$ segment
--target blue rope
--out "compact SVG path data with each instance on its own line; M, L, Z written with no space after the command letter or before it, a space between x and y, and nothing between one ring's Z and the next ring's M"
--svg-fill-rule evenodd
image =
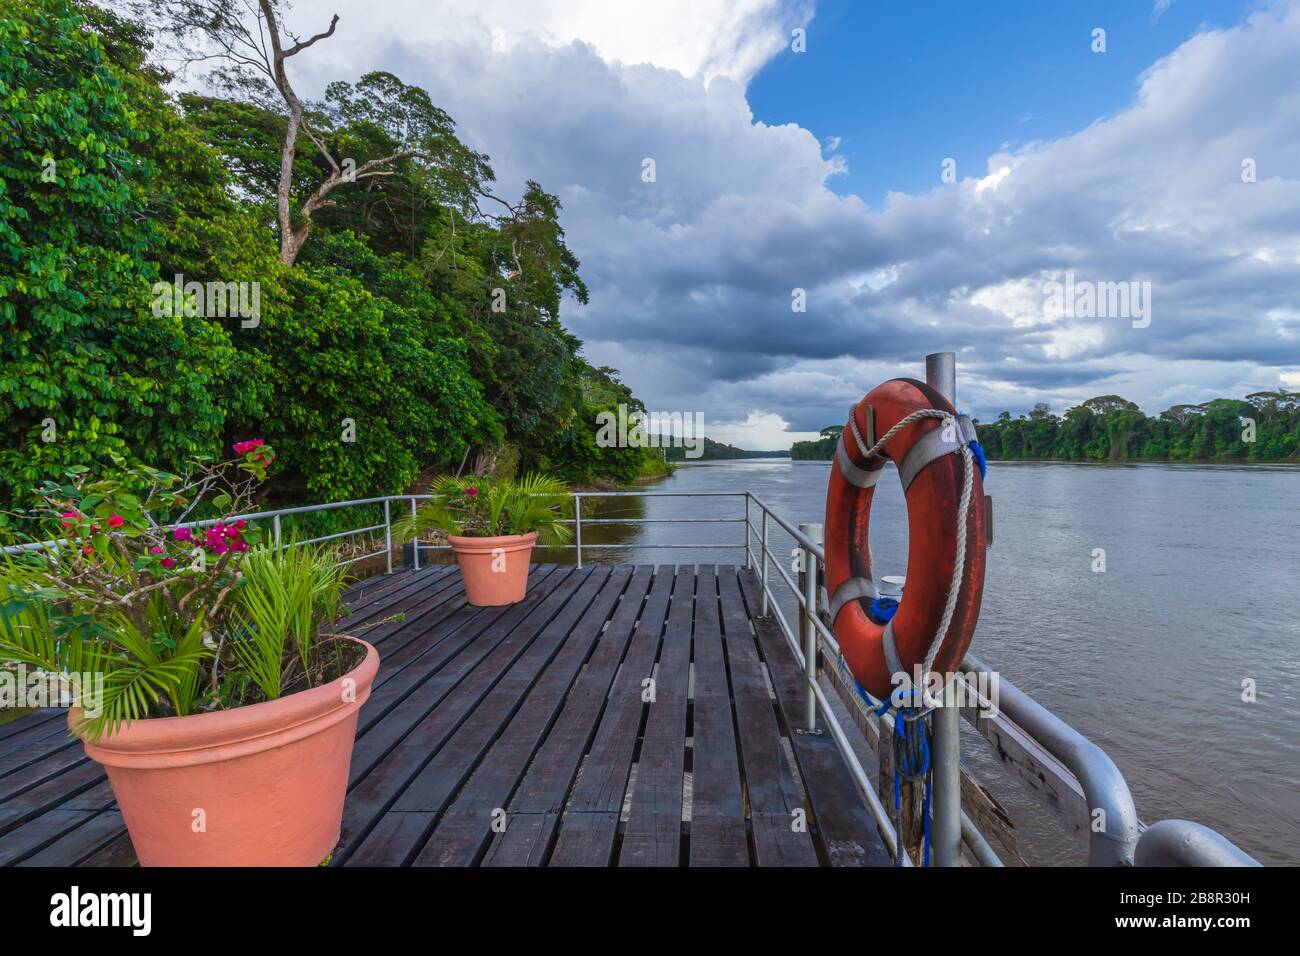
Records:
M931 763L929 737L923 724L923 717L918 708L899 707L894 715L893 768L894 810L901 820L901 786L903 781L924 780L923 793L923 865L929 867L931 852ZM893 706L889 698L877 703L855 677L854 683L858 693L877 717L883 717ZM900 845L894 863L896 867L901 866L902 854L907 851Z
M891 620L895 615L900 603L895 599L887 597L877 597L872 602L868 610L869 615L875 623L883 625Z
M978 440L972 440L968 445L979 467L981 480L985 480L987 472L987 460L985 452Z

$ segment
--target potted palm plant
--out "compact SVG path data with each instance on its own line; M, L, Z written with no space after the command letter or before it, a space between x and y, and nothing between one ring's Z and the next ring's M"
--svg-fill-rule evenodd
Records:
M546 475L528 474L520 478L442 476L430 487L431 499L411 515L394 524L394 535L403 541L414 540L434 529L446 533L460 568L469 603L476 606L497 606L518 602L525 596L528 566L534 544L556 545L565 543L572 535L566 521L572 507L568 485Z
M331 553L316 547L275 548L263 542L256 526L238 517L274 456L269 447L257 440L236 445L237 459L199 466L188 479L150 469L122 469L117 477L92 479L83 467L40 489L44 505L18 516L57 531L59 539L0 561L0 665L58 677L72 686L69 728L84 741L86 754L104 766L142 865L318 865L337 844L358 710L367 699L379 658L369 643L329 632L340 612L343 572Z

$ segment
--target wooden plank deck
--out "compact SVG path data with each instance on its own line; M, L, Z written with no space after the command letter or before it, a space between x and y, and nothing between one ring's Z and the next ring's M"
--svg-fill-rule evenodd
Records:
M802 674L773 621L755 618L757 583L752 573L732 566L534 566L526 600L506 608L471 608L454 567L442 565L361 581L346 594L350 613L339 628L375 643L383 661L371 697L361 712L336 865L497 866L738 866L889 865L889 858L828 734L806 735L791 731L802 710ZM66 733L65 713L47 709L0 727L0 865L132 866L136 858L105 776Z

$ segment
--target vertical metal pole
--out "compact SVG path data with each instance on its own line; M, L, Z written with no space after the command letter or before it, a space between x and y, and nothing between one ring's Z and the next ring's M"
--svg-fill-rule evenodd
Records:
M960 867L961 827L960 767L960 713L955 705L954 684L950 678L943 692L943 705L934 711L931 719L934 755L933 776L934 784L932 839L933 859L938 867ZM926 382L956 406L956 377L955 352L943 352L926 355Z
M387 574L392 574L393 570L392 559L392 537L391 514L391 504L390 500L386 498L384 502L385 530Z
M277 514L273 517L274 540L275 551L277 555L281 553L281 516Z
M802 581L804 601L801 616L806 685L804 721L805 733L816 733L816 700L814 690L816 683L817 645L814 617L817 609L817 598L818 566L815 554L801 544ZM815 541L821 537L822 525L801 523L798 529Z
M745 533L746 537L745 546L745 565L746 569L752 569L753 565L753 559L751 545L751 538L750 498L747 492L744 499L745 505Z
M582 556L582 537L581 514L581 495L574 493L575 527L576 555L576 566L579 570L583 567Z
M769 516L765 506L762 511L761 532L761 560L762 602L761 616L765 618L769 615L769 559L768 532Z
M413 570L417 571L420 569L419 548L420 544L418 534L416 534L412 540ZM413 517L417 515L417 505L416 500L413 496L410 501L411 505L411 513Z

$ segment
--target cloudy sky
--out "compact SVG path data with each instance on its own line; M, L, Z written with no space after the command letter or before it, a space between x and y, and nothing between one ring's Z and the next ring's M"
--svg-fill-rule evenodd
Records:
M1056 412L1096 394L1120 393L1153 412L1181 403L1300 383L1300 0L1131 0L1085 4L745 0L298 0L288 20L297 33L313 33L339 13L338 34L291 61L299 91L316 96L327 81L381 68L428 89L472 145L490 154L505 194L532 177L563 199L563 222L592 294L588 307L566 302L564 317L595 363L615 366L652 410L703 411L711 437L752 448L776 448L845 418L846 408L882 379L918 374L926 351L958 351L960 406L983 418L1047 401ZM1077 283L1131 283L1150 290L1148 316L1095 316L1051 302L1049 283L1069 273ZM795 290L803 290L806 311L794 312ZM646 159L654 160L654 182L643 181Z

